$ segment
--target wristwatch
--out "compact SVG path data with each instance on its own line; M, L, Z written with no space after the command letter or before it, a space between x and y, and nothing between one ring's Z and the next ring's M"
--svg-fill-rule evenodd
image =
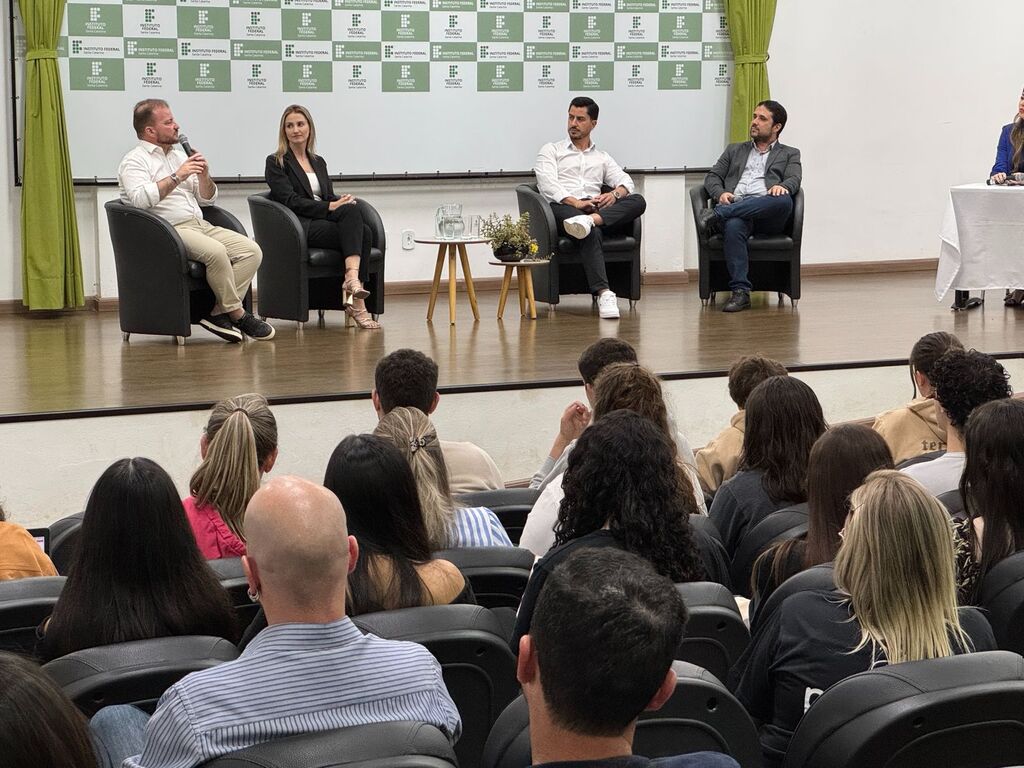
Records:
M620 194L617 190L617 188L612 190L612 193L616 200L622 199Z
M170 174L170 177L175 184L176 185L180 185L181 181L176 172Z

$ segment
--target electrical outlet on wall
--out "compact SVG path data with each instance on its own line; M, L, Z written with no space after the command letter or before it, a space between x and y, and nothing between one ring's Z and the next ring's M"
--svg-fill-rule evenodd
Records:
M415 248L414 237L414 231L409 229L401 231L401 246L403 250L411 250Z

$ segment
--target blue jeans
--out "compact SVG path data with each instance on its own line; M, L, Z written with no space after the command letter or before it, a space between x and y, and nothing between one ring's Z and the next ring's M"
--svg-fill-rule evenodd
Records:
M751 291L752 286L748 278L748 237L754 234L781 234L793 210L792 195L787 195L748 197L734 203L717 205L714 210L723 221L724 256L730 277L729 286L731 290Z
M100 768L120 768L124 760L142 753L145 737L145 728L150 716L132 705L117 705L105 707L97 712L90 721L90 729Z

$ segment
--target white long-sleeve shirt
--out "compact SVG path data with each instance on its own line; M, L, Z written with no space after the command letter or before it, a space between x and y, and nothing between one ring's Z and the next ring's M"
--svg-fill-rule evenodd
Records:
M560 202L568 197L583 198L595 197L601 193L602 184L611 187L624 186L631 194L634 190L633 181L608 153L599 149L592 141L586 150L579 150L569 138L546 144L539 151L534 168L539 192L551 202Z
M137 145L124 156L118 168L118 177L120 188L120 200L135 207L146 209L175 225L193 219L203 220L203 215L200 206L215 203L217 196L217 188L209 199L201 196L198 175L192 175L179 184L161 200L157 181L172 175L187 159L186 153L177 146L167 153L158 145L140 139Z

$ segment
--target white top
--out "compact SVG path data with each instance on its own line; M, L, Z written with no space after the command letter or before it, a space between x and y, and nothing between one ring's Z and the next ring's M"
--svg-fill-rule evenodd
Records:
M118 169L118 177L120 188L120 200L137 208L147 209L174 225L194 219L203 220L200 204L213 204L217 198L217 188L209 199L203 198L200 193L198 175L193 175L181 182L164 199L160 199L157 181L166 178L176 171L187 159L185 152L176 146L166 153L156 144L140 140L136 146L123 157Z
M306 174L309 181L314 200L322 201L322 193L316 173L308 172Z
M551 202L560 202L569 196L579 199L594 197L600 194L602 185L611 187L624 186L631 194L634 190L633 181L608 153L601 150L592 142L586 150L579 150L569 138L544 145L539 151L534 168L539 192Z
M919 482L931 493L936 496L958 488L965 463L965 452L946 452L943 456L927 461L917 463L900 470Z

